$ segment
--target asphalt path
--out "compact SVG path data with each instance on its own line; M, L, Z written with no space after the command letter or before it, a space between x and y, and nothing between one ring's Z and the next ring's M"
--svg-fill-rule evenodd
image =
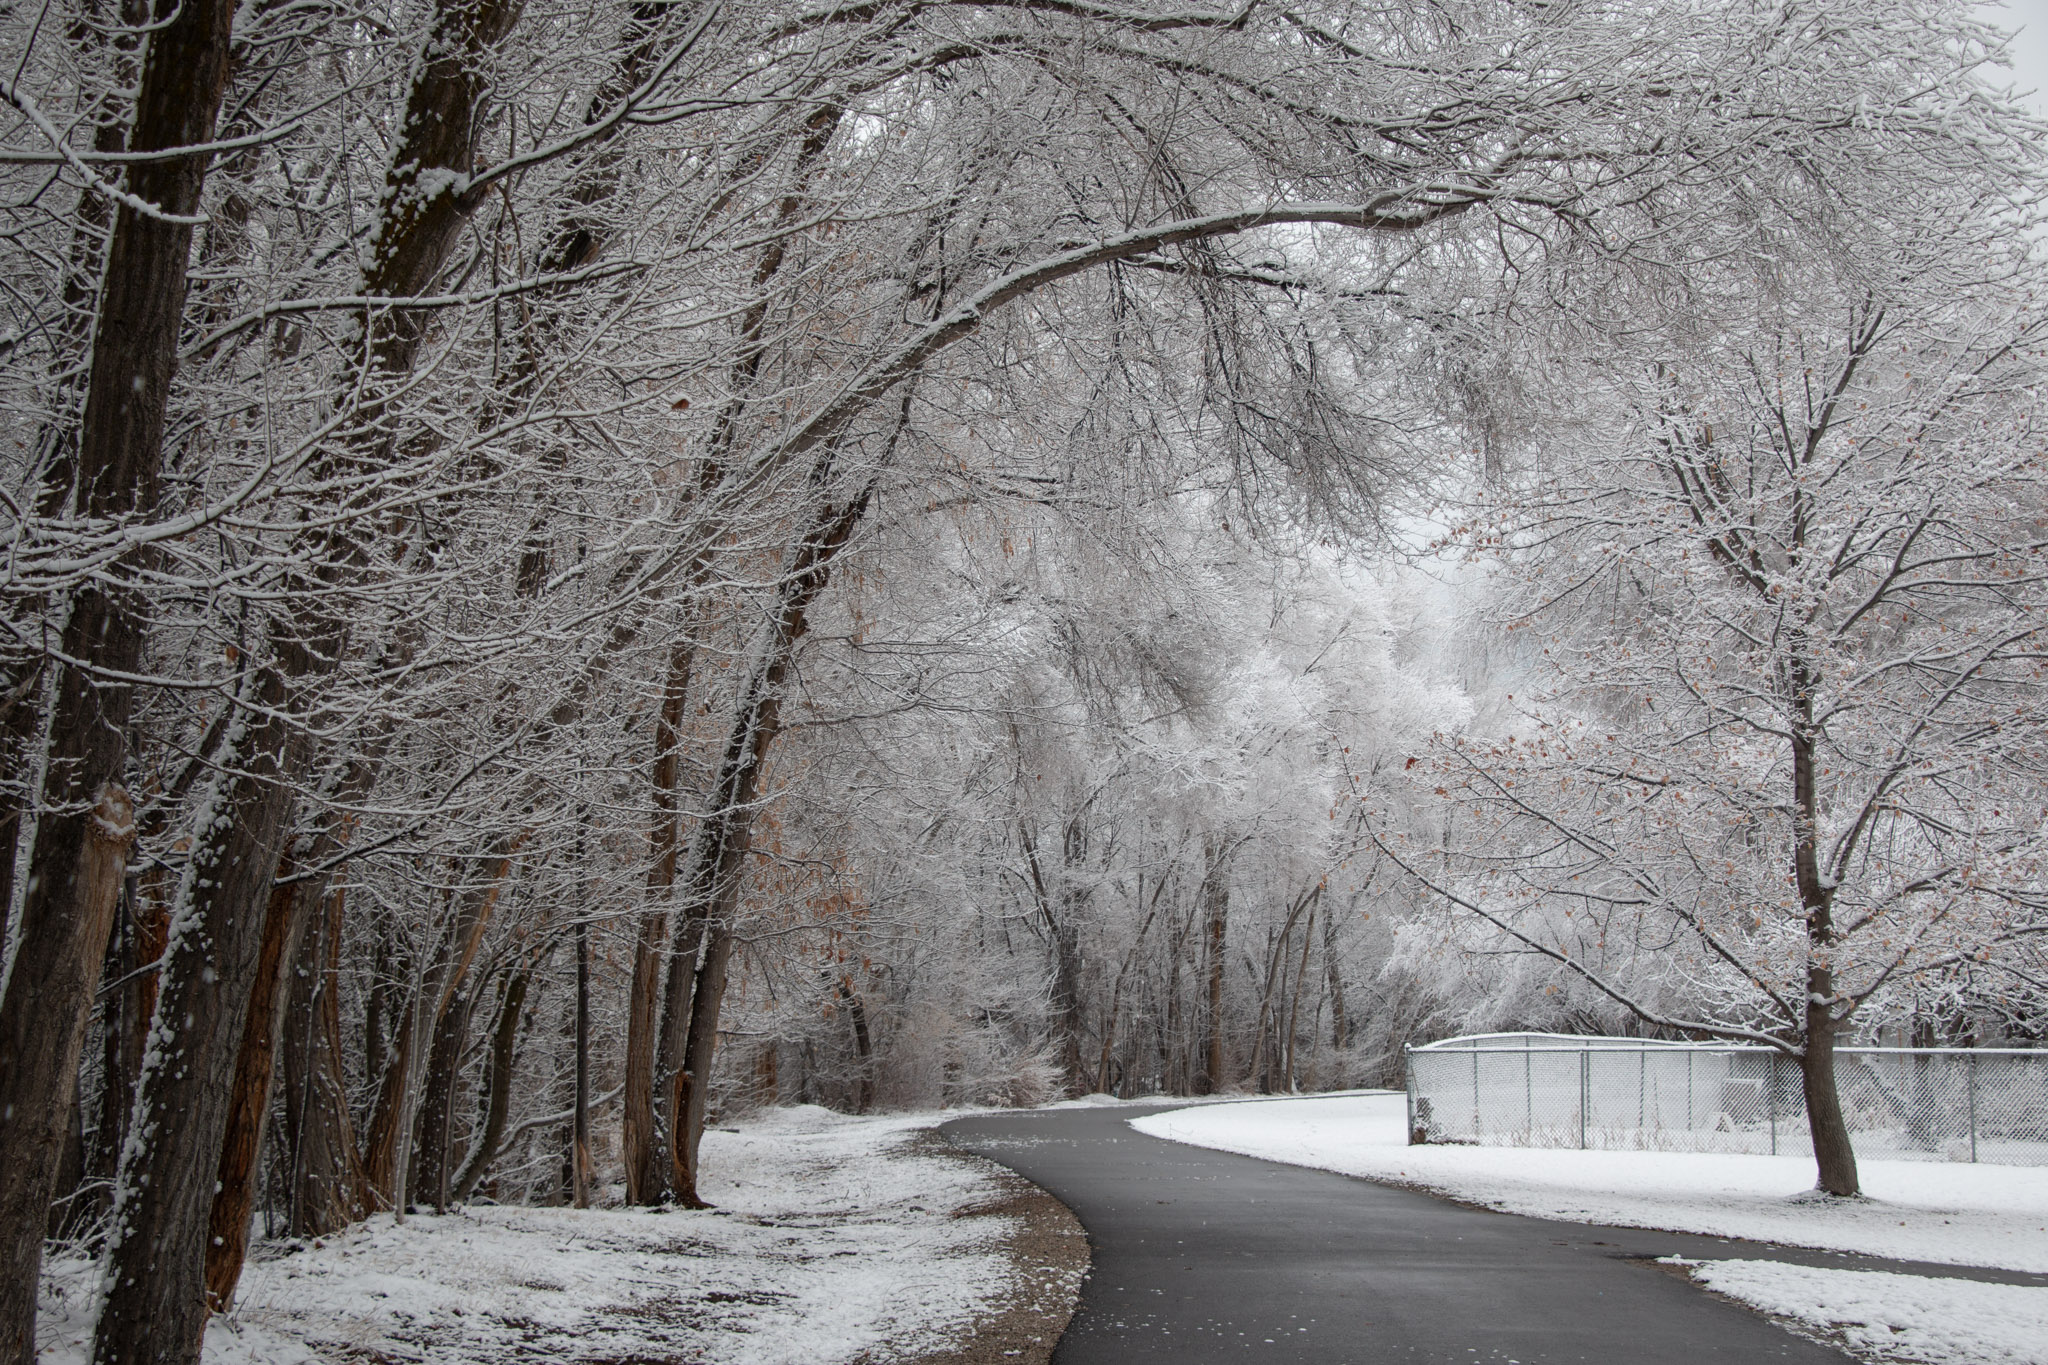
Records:
M954 1120L941 1129L954 1144L1007 1165L1068 1204L1088 1231L1094 1259L1076 1316L1054 1354L1053 1365L1116 1365L1147 1361L1276 1365L1549 1365L1560 1362L1636 1365L1774 1362L1839 1365L1850 1358L1703 1291L1653 1263L1657 1256L1753 1257L1758 1246L1728 1240L1547 1221L1481 1210L1344 1176L1168 1142L1132 1131L1126 1120L1147 1110L1121 1106L1025 1112ZM1793 1253L1771 1257L1859 1269L1854 1259Z

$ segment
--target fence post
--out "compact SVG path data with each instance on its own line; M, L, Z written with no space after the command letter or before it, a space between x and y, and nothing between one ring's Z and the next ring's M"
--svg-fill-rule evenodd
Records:
M1590 1049L1582 1049L1580 1053L1580 1068L1579 1147L1583 1149L1587 1148L1587 1114L1589 1102L1589 1077Z
M1529 1041L1525 1036L1525 1116L1524 1133L1525 1141L1533 1143L1533 1090L1532 1061Z
M1482 1119L1479 1051L1476 1046L1469 1050L1472 1062L1473 1116L1473 1140L1478 1141L1483 1140L1484 1128Z
M1776 1097L1776 1089L1777 1051L1773 1049L1767 1053L1767 1071L1765 1082L1770 1128L1771 1154L1775 1156L1778 1152Z
M1413 1145L1415 1140L1415 1113L1416 1085L1412 1054L1413 1046L1405 1043L1403 1047L1404 1061L1404 1079L1406 1110L1406 1135L1408 1144Z
M1976 1053L1967 1053L1968 1061L1966 1069L1968 1096L1968 1109L1970 1144L1970 1161L1975 1164L1978 1160L1977 1072L1978 1070Z

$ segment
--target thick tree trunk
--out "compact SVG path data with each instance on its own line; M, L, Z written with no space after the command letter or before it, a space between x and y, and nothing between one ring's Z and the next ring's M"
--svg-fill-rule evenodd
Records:
M204 1279L207 1230L233 1089L238 1049L257 973L268 903L295 799L289 776L304 772L306 741L279 718L286 703L281 679L267 670L259 674L236 761L220 777L217 797L203 806L198 831L160 972L160 992L149 1055L138 1090L133 1133L115 1186L114 1237L107 1262L109 1291L93 1343L95 1365L191 1365L198 1360L207 1312Z
M698 1192L699 1151L707 1113L712 1068L715 1063L716 1035L734 942L732 928L724 918L707 924L703 960L696 974L692 995L688 1042L675 1089L676 1136L672 1175L677 1203L687 1208L710 1208Z
M1841 1105L1835 1072L1836 994L1829 960L1837 938L1832 915L1833 889L1821 871L1819 839L1818 757L1813 702L1818 680L1806 664L1807 651L1796 647L1789 676L1793 717L1791 740L1794 827L1793 856L1794 883L1806 916L1807 954L1802 1082L1816 1164L1818 1188L1832 1195L1853 1196L1860 1194L1857 1164Z
M303 898L296 883L282 882L272 887L256 972L236 1060L231 1103L211 1211L205 1254L205 1282L210 1311L223 1313L232 1302L246 1254L255 1199L257 1170L270 1111L275 1063L290 994L287 976L298 956L298 941L304 930Z
M343 1045L336 985L344 904L342 891L327 893L317 928L305 936L292 982L289 1022L285 1038L286 1118L292 1162L289 1226L294 1236L326 1236L363 1217L367 1211L367 1181L360 1163L341 1063Z
M656 1019L660 999L662 946L670 925L666 905L674 885L678 856L678 797L682 726L695 650L686 640L672 648L655 735L655 758L651 782L654 811L647 903L640 916L629 1001L622 1142L629 1202L657 1207L668 1198L667 1163L655 1105ZM669 988L672 993L691 978L672 965ZM695 971L695 944L691 942L688 971Z
M445 1212L449 1202L454 1114L457 1098L460 1065L467 1043L472 998L467 985L460 986L436 1021L419 1106L409 1198L412 1203L432 1205L437 1212Z
M1805 1050L1801 1060L1802 1085L1817 1168L1818 1188L1832 1195L1853 1196L1860 1194L1858 1164L1840 1102L1835 1066L1836 1023L1832 1016L1833 981L1830 969L1817 966L1809 970Z
M668 1196L663 1143L660 1139L654 1091L656 1039L656 1016L661 994L661 967L668 917L651 906L642 910L637 931L629 1003L622 1130L622 1147L629 1202L654 1208L665 1202Z
M39 919L30 917L21 940L10 985L0 1009L0 1258L0 1363L26 1365L33 1360L36 1295L45 1225L61 1158L96 977L119 896L134 830L133 812L123 788L104 787L64 873L69 894L61 898L84 922L48 925L34 934Z
M146 613L132 592L97 578L74 589L60 640L64 655L85 665L58 668L42 806L21 914L20 945L0 1012L0 1228L0 1365L31 1359L43 1227L87 1020L132 834L132 812L122 787L133 689L122 679L139 671ZM74 507L83 516L106 520L150 513L156 506L164 427L192 239L190 217L197 210L209 157L194 154L131 164L126 188L162 211L152 215L125 204L118 210L105 267L76 462ZM229 65L230 0L161 0L137 92L129 145L137 152L165 151L208 141L216 120Z
M91 371L78 363L92 334L94 296L100 285L112 201L94 190L81 192L74 213L62 284L62 316L50 333L54 366L61 371L51 415L40 429L30 468L39 470L42 484L35 511L42 517L56 517L80 503L79 469L80 397ZM49 669L47 660L30 659L19 673L0 679L0 768L24 779L0 787L0 943L5 943L8 917L13 906L18 839L34 772L33 753ZM122 0L115 16L93 3L79 7L67 36L82 66L90 66L99 48L111 48L110 78L91 107L79 110L79 122L94 124L93 151L103 154L123 152L128 136L123 94L139 84L136 56L151 13L145 0ZM11 604L24 622L49 609L46 597Z
M366 1193L376 1208L390 1209L398 1203L397 1178L400 1130L404 1115L406 1095L411 1082L411 1062L415 1052L414 1034L420 1012L413 992L403 995L399 1025L391 1042L385 1050L387 1061L379 1079L378 1093L371 1110L359 1163L364 1175Z

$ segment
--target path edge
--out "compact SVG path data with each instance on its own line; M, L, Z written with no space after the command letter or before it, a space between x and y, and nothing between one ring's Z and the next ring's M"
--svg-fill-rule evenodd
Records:
M1092 1265L1092 1249L1078 1218L1064 1203L1011 1169L954 1145L939 1128L920 1133L904 1150L970 1165L990 1185L989 1197L952 1215L990 1222L990 1239L997 1242L1012 1266L1008 1287L978 1314L960 1344L946 1350L904 1358L903 1365L1047 1365L1078 1306L1081 1290Z

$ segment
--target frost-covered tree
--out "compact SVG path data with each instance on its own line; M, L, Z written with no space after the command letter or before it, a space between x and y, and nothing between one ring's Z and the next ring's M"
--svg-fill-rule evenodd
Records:
M1854 1195L1858 1176L1833 1073L1836 1038L1961 966L2021 973L2048 928L2039 794L2048 757L2043 664L2044 509L2038 402L2041 320L2030 298L2034 267L2015 225L1989 218L1978 229L1996 246L1963 247L1947 224L1920 246L1959 253L1942 267L1883 280L1898 261L1865 261L1850 291L1814 272L1785 272L1782 301L1745 328L1608 375L1609 427L1594 419L1563 448L1538 440L1477 534L1510 575L1499 620L1519 638L1529 688L1488 732L1444 738L1419 776L1455 827L1440 853L1413 839L1388 844L1438 895L1663 1027L1769 1043L1800 1064L1821 1189Z

